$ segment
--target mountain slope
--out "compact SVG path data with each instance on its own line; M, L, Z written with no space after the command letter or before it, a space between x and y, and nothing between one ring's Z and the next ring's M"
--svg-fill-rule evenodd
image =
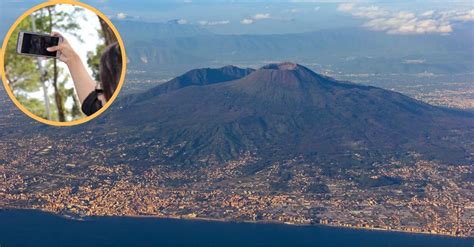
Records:
M132 95L128 95L116 103L123 107L127 107L141 101L145 101L150 98L158 96L158 95L174 91L185 87L194 86L201 86L224 82L239 79L246 76L254 71L254 69L247 68L243 69L233 66L227 66L219 68L214 68L194 69L165 83L157 86L143 93Z
M216 83L229 81L239 79L246 76L255 70L249 68L245 69L241 69L237 67L233 66L226 66L221 68L215 69L211 68L199 69L195 69L188 72L166 83L149 90L148 95L156 95L172 91L189 86L199 86L212 84Z
M434 73L465 73L473 70L472 61L473 47L470 43L474 28L468 25L461 25L452 34L444 36L436 35L390 35L383 32L372 31L361 28L348 28L324 30L306 33L261 35L219 35L197 30L181 36L182 28L191 28L186 25L167 24L168 28L176 30L177 35L168 35L158 34L152 37L146 38L150 32L144 32L146 37L137 42L133 37L141 37L141 35L128 35L136 33L142 27L135 27L131 21L121 31L127 35L127 56L131 61L130 68L145 69L152 70L158 66L162 67L181 68L185 65L189 68L211 64L221 64L231 61L242 63L266 61L296 60L322 64L333 70L341 70L347 73L405 73L414 74L428 71ZM420 60L424 63L405 65L404 60ZM157 24L159 28L163 24Z
M341 163L341 157L361 156L367 162L413 152L419 153L429 159L440 159L447 162L461 162L471 158L469 148L457 139L460 132L468 140L473 135L474 117L439 108L420 102L398 93L372 87L340 82L317 74L303 66L291 63L269 65L236 80L223 79L219 82L216 78L208 77L195 86L181 77L150 90L147 95L123 108L112 110L104 120L125 133L142 133L136 139L159 139L163 149L172 150L173 155L163 158L169 161L191 163L210 158L220 161L236 158L245 152L253 152L266 161L289 159L300 156L323 161L337 160ZM205 70L192 72L201 75Z

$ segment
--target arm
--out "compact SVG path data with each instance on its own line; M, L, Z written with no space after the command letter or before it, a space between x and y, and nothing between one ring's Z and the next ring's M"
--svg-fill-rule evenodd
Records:
M58 51L61 53L59 59L67 65L73 81L78 96L81 103L82 104L88 95L95 90L96 83L86 69L79 56L70 45L67 40L62 37L59 33L53 33L53 36L60 37L63 39L62 43L57 46L47 48L47 50L51 52Z

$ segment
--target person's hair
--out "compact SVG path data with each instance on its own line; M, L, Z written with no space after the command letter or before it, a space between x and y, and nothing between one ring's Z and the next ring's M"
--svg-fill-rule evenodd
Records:
M118 85L120 78L122 70L122 56L120 47L117 42L107 46L103 53L100 60L100 64L99 73L100 79L106 100L110 99L114 93Z

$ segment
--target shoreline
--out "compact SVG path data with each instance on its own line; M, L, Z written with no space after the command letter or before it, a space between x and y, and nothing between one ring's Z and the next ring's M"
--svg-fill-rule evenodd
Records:
M367 231L390 232L409 234L420 234L432 236L456 238L462 238L464 239L473 238L474 236L454 235L451 234L435 233L416 231L409 231L398 229L372 228L366 227L348 226L318 223L308 224L285 222L273 220L259 220L255 221L251 220L240 220L221 218L194 217L180 216L154 215L96 215L88 216L61 214L55 212L32 208L1 208L0 211L17 210L35 211L50 214L67 220L80 221L87 221L88 219L110 217L140 218L161 219L184 220L188 220L210 222L237 223L260 224L271 224L286 225L298 227L309 227L314 226L335 228L346 229L363 230Z
M236 223L263 224L271 224L286 225L298 227L308 227L315 226L335 228L346 229L350 229L370 231L387 232L392 232L408 234L420 234L432 236L446 237L457 238L473 238L469 236L455 235L438 233L422 232L418 232L402 230L394 229L374 228L351 226L346 226L330 224L315 223L311 224L307 224L286 222L265 220L254 221L250 220L243 220L221 219L213 218L197 217L175 216L144 215L125 215L121 216L117 215L110 216L87 216L90 217L116 217L139 218L151 218L164 219L187 220L204 221L213 222Z

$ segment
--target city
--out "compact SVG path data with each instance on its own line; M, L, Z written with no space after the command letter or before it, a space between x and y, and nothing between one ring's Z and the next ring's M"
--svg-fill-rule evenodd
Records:
M470 165L446 165L417 159L417 153L411 154L411 161L392 160L386 163L374 163L369 171L354 168L341 171L339 176L329 176L324 169L299 159L287 160L264 169L250 177L242 176L245 167L258 161L252 154L246 153L238 160L198 167L193 171L181 171L157 164L146 169L126 164L137 162L134 158L122 158L122 162L115 164L107 164L108 157L117 155L128 156L126 145L118 145L112 150L106 148L89 150L84 144L63 140L53 141L46 137L38 135L33 138L20 139L15 142L1 141L1 156L6 157L0 167L2 186L0 208L14 208L37 209L77 219L89 216L137 216L234 221L273 222L292 224L312 224L438 234L456 236L473 236L472 219L474 211ZM369 179L366 184L354 181L362 176ZM138 143L136 147L145 146L151 147L151 143ZM402 162L413 162L411 167L403 166ZM289 173L283 182L281 172ZM37 147L28 151L21 147Z

